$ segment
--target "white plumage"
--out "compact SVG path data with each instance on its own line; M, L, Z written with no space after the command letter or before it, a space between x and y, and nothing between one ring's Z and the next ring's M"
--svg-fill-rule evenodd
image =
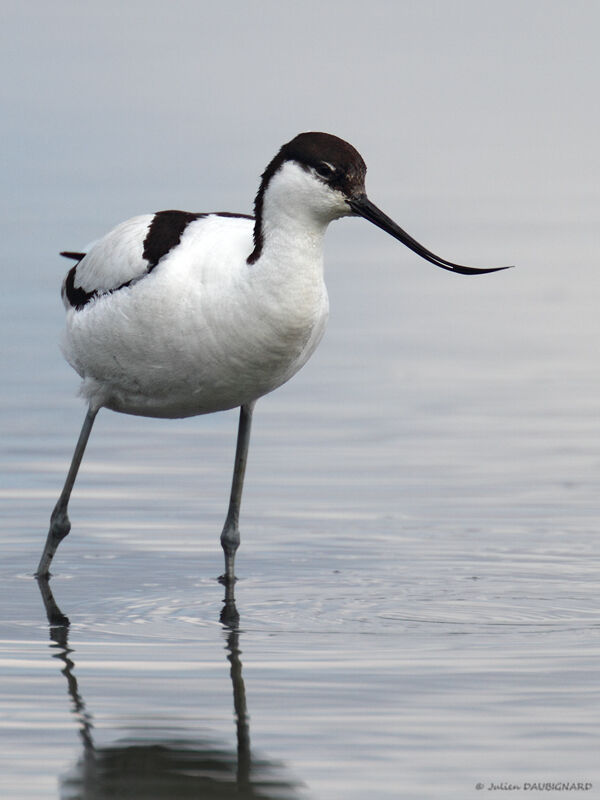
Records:
M67 360L83 378L82 393L92 405L132 414L162 417L182 417L239 407L277 388L304 365L323 335L328 312L328 299L323 277L321 240L328 222L350 209L319 201L318 193L306 194L312 201L312 211L299 226L296 215L271 215L280 218L267 235L262 257L250 267L245 261L253 249L253 221L245 218L211 215L189 222L177 247L165 255L150 275L141 251L154 216L140 216L121 224L95 244L77 267L78 285L88 292L113 289L131 280L131 285L94 298L82 309L73 309L65 295L67 322L63 348ZM273 183L289 188L290 184L314 183L310 176L294 164L286 163Z
M88 402L88 412L63 491L55 508L37 575L45 576L60 540L69 533L68 501L96 413L102 407L130 414L176 418L242 407L231 500L221 540L225 553L227 581L234 581L233 563L239 540L238 519L254 401L289 380L306 362L322 338L328 314L328 299L323 274L323 239L328 223L343 216L359 214L388 232L426 259L446 269L469 274L484 271L452 264L431 253L409 236L367 199L364 187L366 168L358 152L344 141L324 133L306 133L285 144L265 170L255 203L256 218L224 213L201 214L173 211L135 217L121 224L93 244L86 254L65 253L78 261L62 284L67 315L62 351L82 379L82 393Z

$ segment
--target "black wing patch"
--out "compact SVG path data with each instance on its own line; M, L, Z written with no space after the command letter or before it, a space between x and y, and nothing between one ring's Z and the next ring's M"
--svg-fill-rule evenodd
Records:
M110 290L96 290L89 293L81 287L75 287L75 280L76 270L78 265L76 264L69 271L66 277L63 288L63 293L66 297L70 305L77 310L81 310L89 302L96 297L106 294L110 294L113 292L126 287L133 283L133 279L122 284ZM72 253L69 257L75 257ZM86 254L81 254L82 257Z
M86 292L83 288L75 286L75 278L77 266L75 264L69 271L64 282L63 289L63 296L65 296L71 306L77 310L81 310L89 301L100 294L98 291Z
M152 271L161 259L178 245L185 230L190 223L198 219L213 216L254 219L249 215L227 212L197 213L174 210L166 210L155 214L144 241L143 257L149 262L148 272Z
M208 215L201 213L196 213L173 210L168 210L155 213L143 244L143 256L149 263L147 272L151 272L156 266L160 260L179 244L182 235L188 225L192 222Z
M68 273L64 283L64 293L70 305L80 311L94 298L102 295L109 294L129 286L151 272L157 266L161 259L174 249L180 242L183 234L188 225L196 220L210 216L255 219L250 215L227 212L194 213L176 210L166 210L154 214L143 243L143 257L148 263L146 270L140 275L114 288L88 292L81 287L77 287L75 283L77 263ZM60 255L79 261L84 258L85 254L71 251L63 251Z

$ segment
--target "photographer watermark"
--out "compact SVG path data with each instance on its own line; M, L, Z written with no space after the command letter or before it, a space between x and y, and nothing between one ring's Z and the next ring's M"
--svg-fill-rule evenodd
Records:
M516 791L543 792L585 792L590 791L593 787L592 782L586 781L527 781L520 783L514 783L502 781L498 782L489 781L475 783L475 789L483 791L503 791L507 792Z

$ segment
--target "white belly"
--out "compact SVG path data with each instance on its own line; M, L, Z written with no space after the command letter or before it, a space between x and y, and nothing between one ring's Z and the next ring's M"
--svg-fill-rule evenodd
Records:
M83 309L68 311L64 350L67 359L83 378L82 393L92 404L131 414L171 418L197 415L240 406L273 390L293 376L309 358L323 335L328 313L327 295L323 283L317 281L308 289L305 284L297 290L288 286L283 296L274 291L271 284L266 292L257 271L249 278L245 267L243 280L236 270L201 281L193 269L175 266L159 268L136 284L94 300Z

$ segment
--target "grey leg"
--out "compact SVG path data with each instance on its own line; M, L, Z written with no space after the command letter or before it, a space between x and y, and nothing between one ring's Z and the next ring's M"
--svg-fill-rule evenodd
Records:
M248 451L254 402L240 407L240 415L233 477L228 511L221 537L221 544L223 548L225 557L225 573L221 578L226 584L235 582L234 567L235 555L240 543L239 516Z
M89 406L80 434L63 489L54 509L51 515L49 531L43 553L36 573L37 577L48 577L50 564L59 544L69 533L71 525L68 517L67 508L70 497L95 418L98 410Z

